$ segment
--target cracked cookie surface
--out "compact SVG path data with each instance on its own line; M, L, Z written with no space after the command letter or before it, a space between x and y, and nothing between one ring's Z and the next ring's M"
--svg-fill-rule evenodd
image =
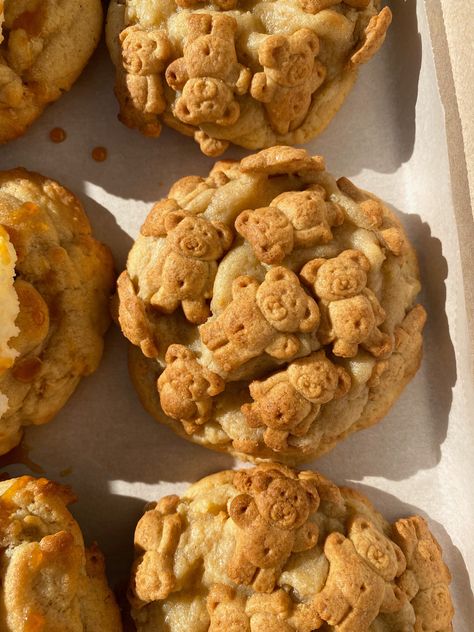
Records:
M184 134L192 136L206 155L218 156L232 143L254 150L275 145L304 143L321 132L336 113L356 80L358 67L370 59L382 45L391 20L389 7L382 8L379 0L342 1L338 0L279 0L268 2L261 0L165 0L111 0L108 16L107 41L116 70L116 93L120 106L120 120L148 136L159 136L163 122Z
M22 169L0 172L0 225L7 234L16 256L14 289L19 303L19 312L15 321L16 330L9 344L16 354L0 371L0 391L8 402L0 418L0 455L19 444L24 426L46 423L60 410L75 389L81 378L95 371L102 355L104 335L109 323L108 303L114 280L112 256L108 248L92 237L90 224L79 200L70 192L57 183L42 176ZM2 311L1 319L9 316Z
M364 496L352 489L338 487L320 474L310 471L295 472L284 466L267 463L248 470L221 472L200 480L181 496L168 496L148 506L135 531L135 561L132 571L129 596L138 632L182 632L191 629L195 632L310 632L316 630L348 632L452 632L453 609L449 587L451 576L442 558L442 551L423 518L414 515L389 524Z
M102 8L100 0L5 0L1 1L2 12L0 19L0 144L23 134L28 126L39 116L47 104L56 100L73 85L89 59L100 38L102 23Z
M417 369L420 362L425 311L415 300L420 288L416 256L398 220L381 201L342 178L337 181L325 170L323 159L301 149L274 147L237 161L218 161L207 178L188 176L173 184L168 197L153 206L129 255L126 270L119 276L117 316L124 335L134 344L130 354L130 373L145 407L160 421L194 442L252 460L269 459L292 463L325 453L349 433L374 424L383 417Z
M120 632L122 628L119 611L112 592L108 586L102 554L96 545L85 548L80 528L66 506L76 500L71 490L43 478L38 479L26 476L0 482L0 534L2 553L0 569L2 606L0 610L0 628L6 632Z

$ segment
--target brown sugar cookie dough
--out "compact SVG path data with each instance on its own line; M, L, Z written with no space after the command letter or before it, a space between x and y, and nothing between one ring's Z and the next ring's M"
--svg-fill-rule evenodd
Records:
M23 426L48 422L62 407L83 377L95 371L102 355L104 334L109 324L108 303L114 280L112 256L108 248L92 237L90 224L79 200L59 184L40 175L22 169L0 172L0 235L7 234L9 238L9 258L15 259L13 288L16 298L8 297L11 304L8 310L0 311L0 333L5 326L4 319L10 327L8 347L14 350L2 359L0 350L0 454L7 452L20 442ZM15 329L10 329L13 316ZM0 262L2 257L0 240Z
M168 496L150 505L134 531L136 557L131 579L130 600L138 632L183 632L312 632L316 630L343 632L452 632L453 607L449 590L450 574L442 559L442 551L422 517L415 516L388 523L366 498L352 489L340 488L316 472L296 472L276 464L263 464L249 470L220 472L195 483L182 497Z
M102 27L102 0L6 0L0 0L0 144L23 134L28 126L39 116L47 104L56 100L65 92L69 90L80 74L99 41Z
M2 547L0 629L5 632L120 632L122 628L119 611L112 592L108 586L102 554L96 544L86 549L79 526L67 509L67 505L76 500L70 489L44 479L35 479L26 476L0 482L0 539Z
M374 55L382 44L391 21L390 8L381 8L380 0L251 0L165 0L111 0L108 14L107 41L116 70L116 90L122 122L148 136L160 136L162 122L194 138L206 155L219 156L232 142L252 150L279 144L301 144L319 134L332 119L356 80L358 67Z
M346 435L380 421L417 370L420 362L425 311L414 301L420 289L416 256L397 219L379 199L358 189L344 177L337 181L325 170L323 159L298 148L275 147L235 162L217 162L207 178L188 176L173 184L167 198L155 204L144 223L118 282L118 317L123 333L134 345L130 357L131 376L146 408L159 420L195 443L253 460L270 459L293 463L327 452Z

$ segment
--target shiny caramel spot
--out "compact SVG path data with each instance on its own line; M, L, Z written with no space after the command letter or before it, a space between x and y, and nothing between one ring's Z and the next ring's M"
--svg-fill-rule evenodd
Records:
M5 371L9 369L13 364L15 359L11 358L4 358L0 357L0 374Z
M19 490L26 486L30 478L26 476L22 476L17 479L0 497L0 503L5 506L12 507L17 506L13 499Z
M59 127L55 127L57 128L52 129L49 134L50 140L54 143L60 143L64 142L67 136L65 130Z
M25 622L24 632L41 632L45 629L46 621L45 617L42 614L33 612L29 614Z
M31 357L33 358L28 358L15 364L12 371L12 374L15 379L23 383L30 383L36 378L40 371L42 366L42 362L40 358L36 357Z
M30 452L29 446L22 442L12 450L4 455L0 455L0 470L4 470L7 466L20 464L25 466L32 472L36 474L44 474L45 470L38 464L31 460L29 456ZM0 505L1 503L2 497L0 497ZM25 477L27 481L29 477Z
M106 148L101 146L98 146L93 149L92 153L92 157L95 161L99 162L103 162L107 159L108 153Z
M21 29L25 30L28 35L32 36L36 36L40 34L43 27L45 16L45 9L44 4L40 2L38 7L34 10L23 12L16 18L12 25L12 30Z

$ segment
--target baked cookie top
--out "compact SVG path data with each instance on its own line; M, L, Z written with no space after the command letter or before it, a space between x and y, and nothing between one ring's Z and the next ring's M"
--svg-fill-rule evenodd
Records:
M59 184L40 175L20 169L0 173L0 235L7 233L16 253L14 289L19 303L19 310L13 333L11 322L14 312L1 310L0 317L1 328L9 328L10 345L15 351L15 357L7 361L0 372L0 390L8 401L8 407L0 417L0 454L7 452L20 442L22 426L47 422L64 405L82 377L91 373L97 368L103 350L103 336L109 324L108 302L114 279L112 257L108 248L92 238L90 224L79 200Z
M149 136L159 136L162 122L196 139L205 155L219 156L231 142L253 150L278 144L297 144L305 142L322 131L337 111L355 81L358 67L370 59L382 44L391 20L389 7L381 9L379 0L176 0L111 0L108 17L107 40L117 72L116 89L122 122Z
M15 323L19 310L19 302L14 287L14 282L16 255L14 248L10 241L8 234L2 226L0 226L0 304L2 308L2 316L0 320L0 375L7 369L11 367L18 352L9 345L11 339L19 333L19 331ZM0 392L0 417L6 410L8 406L8 401L5 395Z
M184 436L207 447L233 452L244 458L296 462L330 450L344 435L379 421L417 369L420 358L425 312L414 300L420 288L416 256L398 220L381 201L342 178L337 181L325 170L323 158L297 148L275 147L235 162L217 162L207 178L189 176L173 184L168 197L153 206L129 255L126 269L118 279L118 316L123 333L136 346L130 357L131 375L147 409Z
M44 479L35 479L26 476L0 482L0 538L2 550L2 558L0 567L2 602L0 610L0 628L6 632L118 632L122 629L119 612L113 594L107 584L103 557L96 544L85 550L80 528L67 509L67 505L76 500L70 489Z
M310 632L317 630L345 632L450 632L453 609L449 589L450 573L443 561L441 550L423 518L416 516L388 523L361 494L351 489L339 488L320 474L311 471L297 472L276 464L263 464L249 470L219 472L196 483L182 497L168 496L151 505L138 523L135 533L136 558L131 577L130 600L138 632L179 631L210 632Z
M102 6L100 0L7 0L0 0L0 27L0 143L22 135L27 127L38 117L47 104L59 98L63 92L69 90L81 72L100 39L102 23Z

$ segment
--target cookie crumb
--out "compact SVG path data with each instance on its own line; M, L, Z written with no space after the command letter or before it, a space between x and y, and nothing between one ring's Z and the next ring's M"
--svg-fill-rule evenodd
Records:
M93 148L92 154L92 158L97 162L103 162L107 159L108 153L106 148L101 146L100 146Z
M63 142L66 140L67 136L65 130L59 127L56 127L51 130L49 134L50 140L54 143L58 144Z

